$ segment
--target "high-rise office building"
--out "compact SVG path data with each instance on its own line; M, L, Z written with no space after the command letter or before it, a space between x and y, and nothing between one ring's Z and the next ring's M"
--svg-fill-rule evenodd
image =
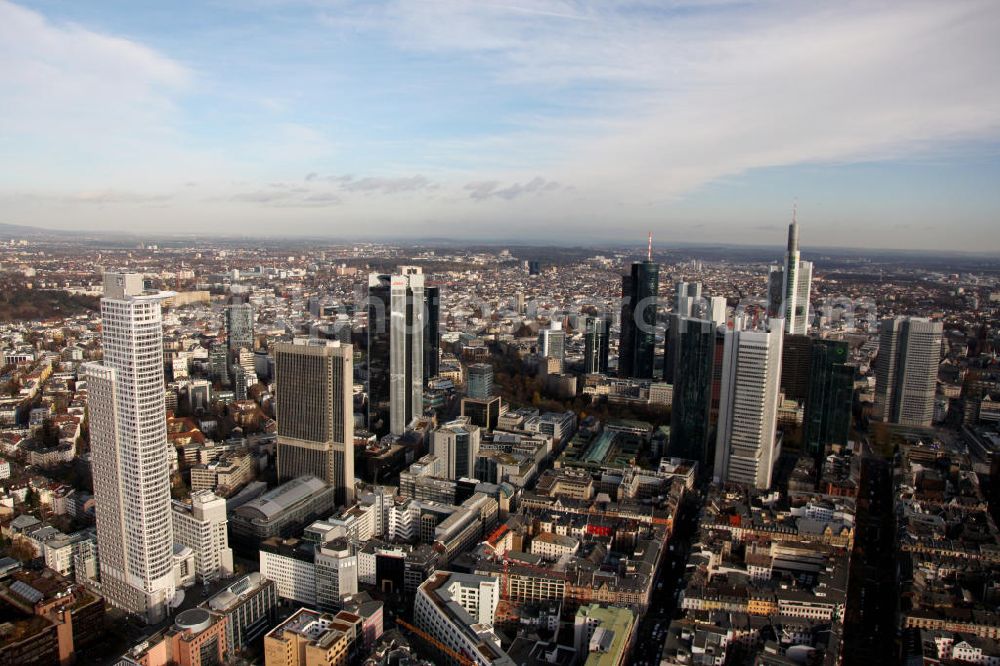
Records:
M786 398L798 401L805 401L808 395L811 369L811 356L814 339L804 334L785 334L782 345L782 357L781 386Z
M804 451L817 459L825 454L827 445L834 444L847 445L849 436L852 416L855 366L848 365L848 342L836 340L813 339L810 351L810 370L804 416Z
M400 273L395 275L371 274L369 279L368 352L369 429L375 432L386 432L401 435L411 420L423 413L424 311L424 278L419 267L400 267Z
M209 361L211 368L212 379L219 382L224 386L229 384L230 380L228 347L220 342L211 345L209 353Z
M145 294L140 274L105 273L101 304L103 363L86 363L81 370L88 383L88 403L100 570L100 589L109 602L155 624L166 618L175 590L170 482L170 450L166 431L161 300L170 293Z
M609 365L609 349L610 321L605 317L588 317L585 325L584 340L584 372L607 374Z
M312 474L335 486L337 504L352 504L354 495L353 346L327 340L324 344L294 344L280 343L274 346L275 367L277 434L277 469L279 481L285 481Z
M472 424L469 418L460 418L445 424L432 433L432 453L445 462L446 475L448 479L454 480L475 475L476 461L479 454L480 442L480 428Z
M769 316L773 318L783 318L786 333L797 334L804 334L808 331L810 319L810 294L813 263L800 260L798 226L793 213L793 220L789 227L787 250L783 266L772 266L769 275Z
M425 304L423 342L424 348L423 371L424 384L431 378L438 375L440 366L440 288L435 286L427 286L424 291Z
M544 329L539 332L538 343L538 352L540 356L548 358L553 358L558 360L561 372L563 367L565 358L565 347L566 335L562 327L562 323L557 321L551 321L549 329Z
M679 315L688 317L695 316L701 316L701 313L695 312L695 308L699 305L702 297L702 287L701 283L697 282L690 283L682 281L677 281L675 285L674 313Z
M689 317L675 313L670 313L667 318L667 329L665 333L664 344L664 356L663 381L670 384L674 384L677 364L680 339L681 321Z
M715 449L710 440L713 372L715 354L717 326L714 322L683 317L670 320L672 329L676 328L675 338L677 351L673 375L676 379L673 388L670 441L670 455L699 461L703 470L709 468Z
M253 306L248 302L244 302L238 297L234 297L234 301L225 308L225 321L227 337L227 347L231 353L236 352L241 349L253 350L254 342L254 319Z
M709 299L709 311L706 318L710 320L718 326L727 324L728 317L727 310L727 298L720 296L714 296Z
M659 284L659 266L650 260L632 263L631 274L622 277L622 290L623 302L621 312L621 327L618 374L623 377L650 379L653 377L655 356L655 330L657 310L657 296Z
M773 319L771 331L730 331L726 333L722 364L722 381L714 466L714 476L717 482L732 483L763 489L770 488L774 465L780 451L776 436L776 426L779 391L783 321Z
M876 388L875 417L882 421L914 426L930 426L933 419L934 401L942 341L943 323L915 317L898 317L893 319L885 319L880 322L880 339L876 370Z
M539 275L541 271L540 262L536 260L528 260L528 265L529 275L534 276Z
M492 365L488 363L477 363L468 365L467 372L468 377L466 395L470 398L483 400L488 398L492 395L493 387L494 370Z

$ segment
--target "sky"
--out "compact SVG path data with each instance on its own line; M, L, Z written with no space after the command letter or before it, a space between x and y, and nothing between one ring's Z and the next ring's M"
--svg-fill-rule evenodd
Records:
M642 244L651 230L658 244L709 243L781 245L795 203L804 246L1000 252L1000 4L994 0L823 1L688 0L576 2L561 0L246 0L65 2L0 0L0 223L67 229L169 233L299 235L398 240L435 238Z

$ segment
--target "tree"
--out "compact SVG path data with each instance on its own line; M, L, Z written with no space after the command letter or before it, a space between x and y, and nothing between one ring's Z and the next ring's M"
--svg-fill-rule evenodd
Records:
M16 535L13 539L9 550L10 556L23 563L29 562L36 557L36 553L34 547L28 539L20 535Z

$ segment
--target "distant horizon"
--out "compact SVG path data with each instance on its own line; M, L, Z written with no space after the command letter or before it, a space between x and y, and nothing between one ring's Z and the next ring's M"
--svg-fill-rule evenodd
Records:
M312 240L327 242L336 245L361 244L378 244L390 246L403 246L410 243L429 248L467 246L501 249L532 248L557 248L594 250L597 255L601 251L645 253L645 242L611 244L611 240L593 239L581 239L571 242L553 238L537 237L533 240L521 237L514 241L508 238L492 237L451 238L444 237L399 235L391 237L365 236L350 236L309 233L220 233L192 232L158 233L123 231L76 230L63 228L0 224L0 243L17 233L7 231L12 227L23 227L35 233L92 235L118 241L149 244L176 243L194 240L233 242L262 240L279 244L283 238L294 244ZM861 256L876 254L925 256L935 255L992 259L1000 260L1000 251L946 250L942 249L829 246L802 244L803 260L810 260L824 253L842 253ZM785 243L696 242L692 241L662 242L657 240L654 233L653 253L669 252L673 249L688 251L703 249L742 249L773 253L776 261L780 260L785 249Z

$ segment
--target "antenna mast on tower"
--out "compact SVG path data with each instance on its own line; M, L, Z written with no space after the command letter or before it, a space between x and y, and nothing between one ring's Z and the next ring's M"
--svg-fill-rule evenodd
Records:
M648 251L647 255L648 257L648 261L651 262L652 260L652 233L651 230L648 234Z

